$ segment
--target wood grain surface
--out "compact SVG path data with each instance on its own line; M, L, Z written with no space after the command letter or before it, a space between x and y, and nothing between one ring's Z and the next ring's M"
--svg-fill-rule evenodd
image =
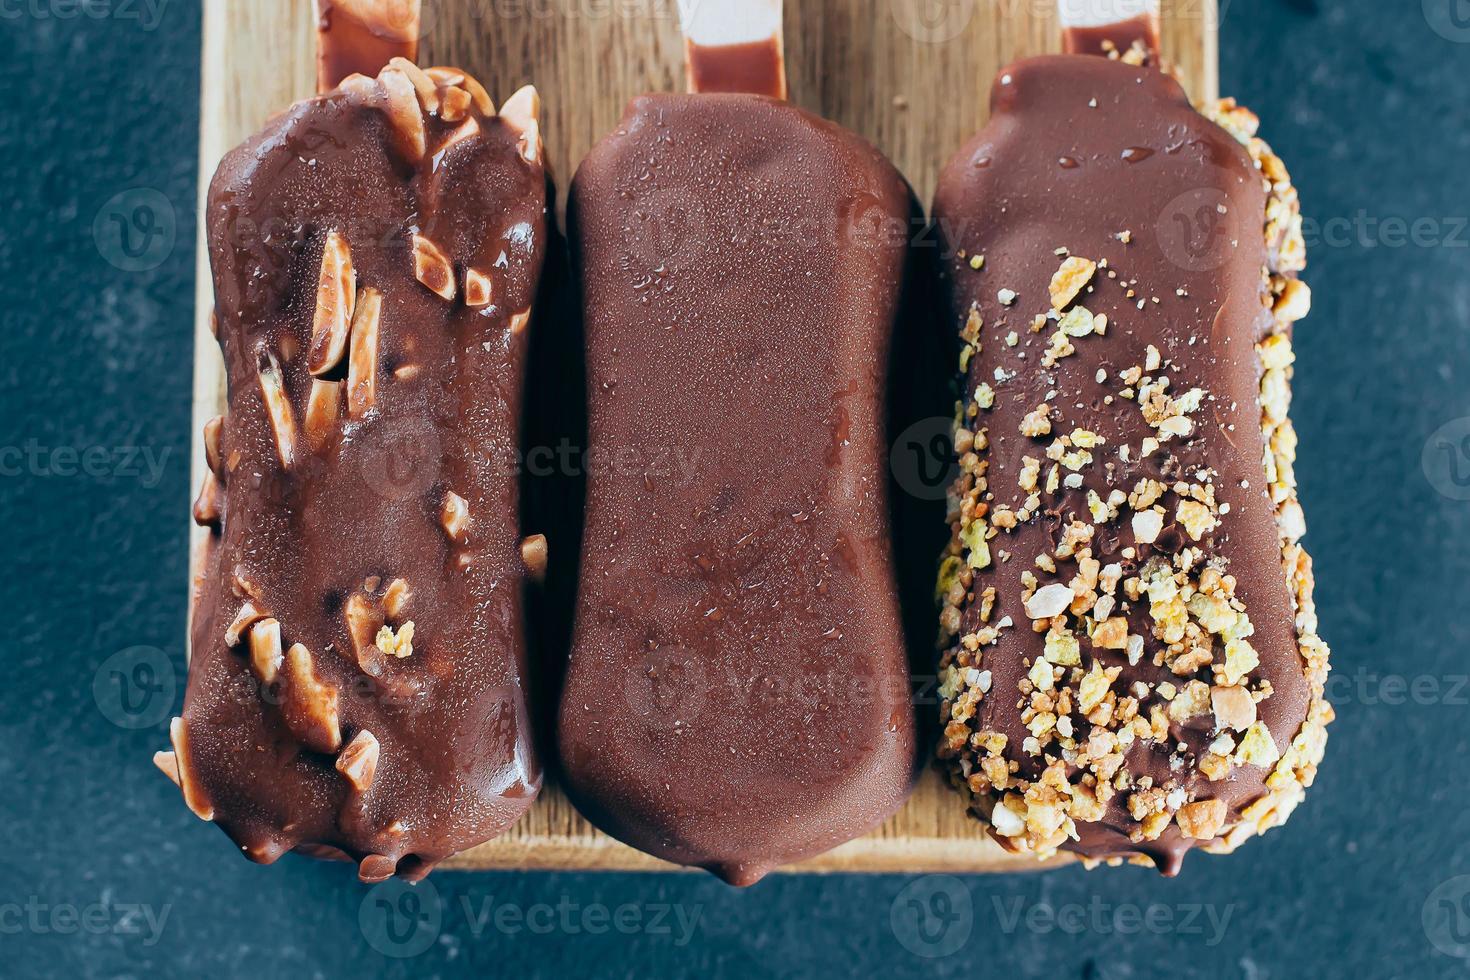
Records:
M1016 58L1060 49L1054 0L786 0L785 31L791 100L866 136L889 155L927 203L941 165L984 121L990 83L1002 65ZM675 0L424 0L421 63L459 66L476 75L499 101L527 82L543 93L543 131L549 160L563 193L574 168L594 142L616 125L627 99L644 91L683 89L683 49ZM315 77L314 0L206 0L201 80L201 210L209 179L224 154L292 101L312 94ZM1009 855L982 835L934 770L929 770L904 809L867 837L851 842L792 870L877 872L1008 871L1039 867L1034 859ZM554 786L548 786L533 810L505 835L456 859L451 868L670 870L672 866L613 841L590 826ZM1163 51L1194 98L1216 96L1216 0L1163 0ZM213 295L203 241L199 250L194 396L193 483L197 488L204 471L199 428L224 408L223 366L208 324Z

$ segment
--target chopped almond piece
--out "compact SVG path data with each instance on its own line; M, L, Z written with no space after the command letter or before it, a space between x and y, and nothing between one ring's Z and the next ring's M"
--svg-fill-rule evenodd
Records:
M297 643L290 648L285 659L285 684L282 695L281 709L289 730L310 750L325 753L335 753L341 744L338 704L339 698L336 688L322 680L316 671L313 656L303 644Z
M414 234L412 244L415 275L421 284L447 301L453 301L458 293L451 262L435 244L423 235Z
M378 357L378 345L383 295L373 288L364 288L358 299L351 335L347 395L348 415L356 420L363 417L376 405L376 388Z
M340 411L342 383L313 379L304 424L304 430L309 448L319 452L327 442L338 421Z
M250 662L255 675L265 684L274 683L278 676L283 659L280 623L274 619L264 619L253 625L250 634Z
M356 274L347 242L338 231L331 231L326 239L320 268L312 335L308 358L308 371L315 376L326 374L336 367L345 353L357 295Z
M242 605L235 618L225 632L225 639L227 646L233 647L238 645L243 634L256 622L265 618L266 614L257 608L253 602L247 601Z
M383 595L383 609L389 619L400 620L412 596L412 592L406 580L399 578L390 583Z
M466 500L452 491L448 491L445 496L441 513L441 523L449 537L456 542L462 542L467 534L470 522L470 513Z
M477 270L467 267L465 274L465 302L468 307L479 308L489 305L492 300L493 293L492 282L490 278Z
M260 390L276 445L278 457L283 467L289 468L294 456L296 434L294 414L285 390L280 366L274 354L262 350L258 362L258 377Z
M358 793L366 793L371 787L374 781L380 753L380 742L370 731L362 730L343 749L335 763L335 767L352 785Z
M180 788L187 806L199 818L206 821L213 821L215 812L213 805L199 782L192 763L187 725L183 718L177 717L172 720L170 727L170 739L172 743Z
M527 537L521 544L521 557L533 581L540 583L544 582L548 564L548 542L546 536L541 533Z

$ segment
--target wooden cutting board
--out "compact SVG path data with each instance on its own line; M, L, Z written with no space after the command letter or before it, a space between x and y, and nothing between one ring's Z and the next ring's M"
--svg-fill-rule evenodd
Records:
M786 49L792 101L849 127L884 149L927 203L944 160L983 123L991 81L1003 64L1018 57L1059 50L1059 35L1051 0L791 0L786 5ZM562 192L585 152L616 125L628 98L645 91L683 89L683 49L675 0L541 0L519 4L486 0L425 0L422 63L460 66L477 76L498 101L529 81L542 91L545 147ZM201 202L220 157L289 103L313 93L315 76L314 0L204 0L201 109ZM906 807L871 834L798 866L792 870L877 872L1010 871L1039 867L1034 859L1009 855L984 836L932 768L924 776ZM450 868L669 870L674 868L597 832L551 784L531 811L504 836L459 857ZM1197 101L1216 96L1216 0L1163 0L1163 49ZM199 432L206 420L224 410L223 366L208 324L212 294L206 249L200 241L194 388L193 486L198 486L205 471Z

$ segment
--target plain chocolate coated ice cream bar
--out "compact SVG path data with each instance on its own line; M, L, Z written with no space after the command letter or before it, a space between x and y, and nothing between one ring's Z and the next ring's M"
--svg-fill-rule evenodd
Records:
M545 559L545 539L521 540L515 465L531 310L547 249L549 199L533 89L523 89L497 112L482 86L461 72L395 60L375 79L353 74L337 89L298 104L224 159L206 204L218 336L228 375L228 412L205 429L209 471L194 517L212 531L195 591L190 678L183 716L172 723L173 750L157 760L180 784L190 809L220 825L251 859L268 864L291 849L357 860L364 880L420 876L446 857L499 834L529 807L542 782L527 715L522 585Z
M952 541L941 570L943 735L939 751L968 805L1006 847L1046 855L1061 847L1092 859L1132 858L1175 874L1187 849L1225 850L1286 819L1312 781L1333 712L1323 697L1329 651L1316 633L1311 562L1299 543L1305 528L1292 470L1296 439L1288 417L1292 325L1309 306L1297 198L1282 163L1257 136L1255 116L1227 101L1198 113L1172 77L1123 60L1063 55L1026 60L1005 69L993 87L993 120L947 165L933 211L945 245L952 321L962 334L965 383L955 428L961 474L951 493Z
M870 145L839 127L774 98L736 94L648 95L634 100L616 131L591 151L572 184L569 223L585 314L591 451L605 461L589 478L577 628L558 724L566 786L574 801L601 829L658 857L707 869L736 884L753 883L774 867L820 853L869 830L904 802L915 769L915 734L889 531L885 420L888 358L907 267L912 195L897 171Z

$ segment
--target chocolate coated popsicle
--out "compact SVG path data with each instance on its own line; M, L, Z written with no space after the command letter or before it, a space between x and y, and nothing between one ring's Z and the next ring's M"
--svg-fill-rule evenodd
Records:
M1292 471L1296 440L1288 416L1292 325L1309 307L1297 198L1281 162L1256 135L1256 118L1227 101L1201 115L1167 74L1115 60L1065 55L1026 60L1004 70L992 90L993 119L943 171L933 211L947 249L952 324L963 333L965 384L955 438L963 472L951 495L953 538L941 571L943 757L970 808L1005 847L1045 855L1062 848L1093 859L1133 858L1175 874L1188 848L1224 851L1286 819L1312 781L1332 715L1323 693L1329 651L1316 633L1311 562L1299 543L1305 529Z
M887 363L905 275L912 196L900 175L873 147L837 126L774 98L737 94L649 95L634 100L617 130L590 153L572 184L569 223L585 312L591 449L602 461L589 478L578 623L558 724L566 787L579 808L605 831L660 858L708 869L734 884L750 884L775 867L823 852L872 828L901 805L910 788L917 751L889 534L885 424Z
M212 531L195 591L190 679L184 712L172 727L173 751L158 758L196 814L219 824L251 859L268 864L290 849L357 860L364 880L421 875L448 856L497 835L528 809L542 781L527 715L522 588L528 573L544 561L544 540L521 541L515 468L529 320L546 252L549 202L533 90L523 89L497 112L483 88L464 73L396 60L374 79L352 75L338 89L299 103L225 158L211 185L207 213L218 337L229 377L228 413L205 429L209 471L194 517Z

